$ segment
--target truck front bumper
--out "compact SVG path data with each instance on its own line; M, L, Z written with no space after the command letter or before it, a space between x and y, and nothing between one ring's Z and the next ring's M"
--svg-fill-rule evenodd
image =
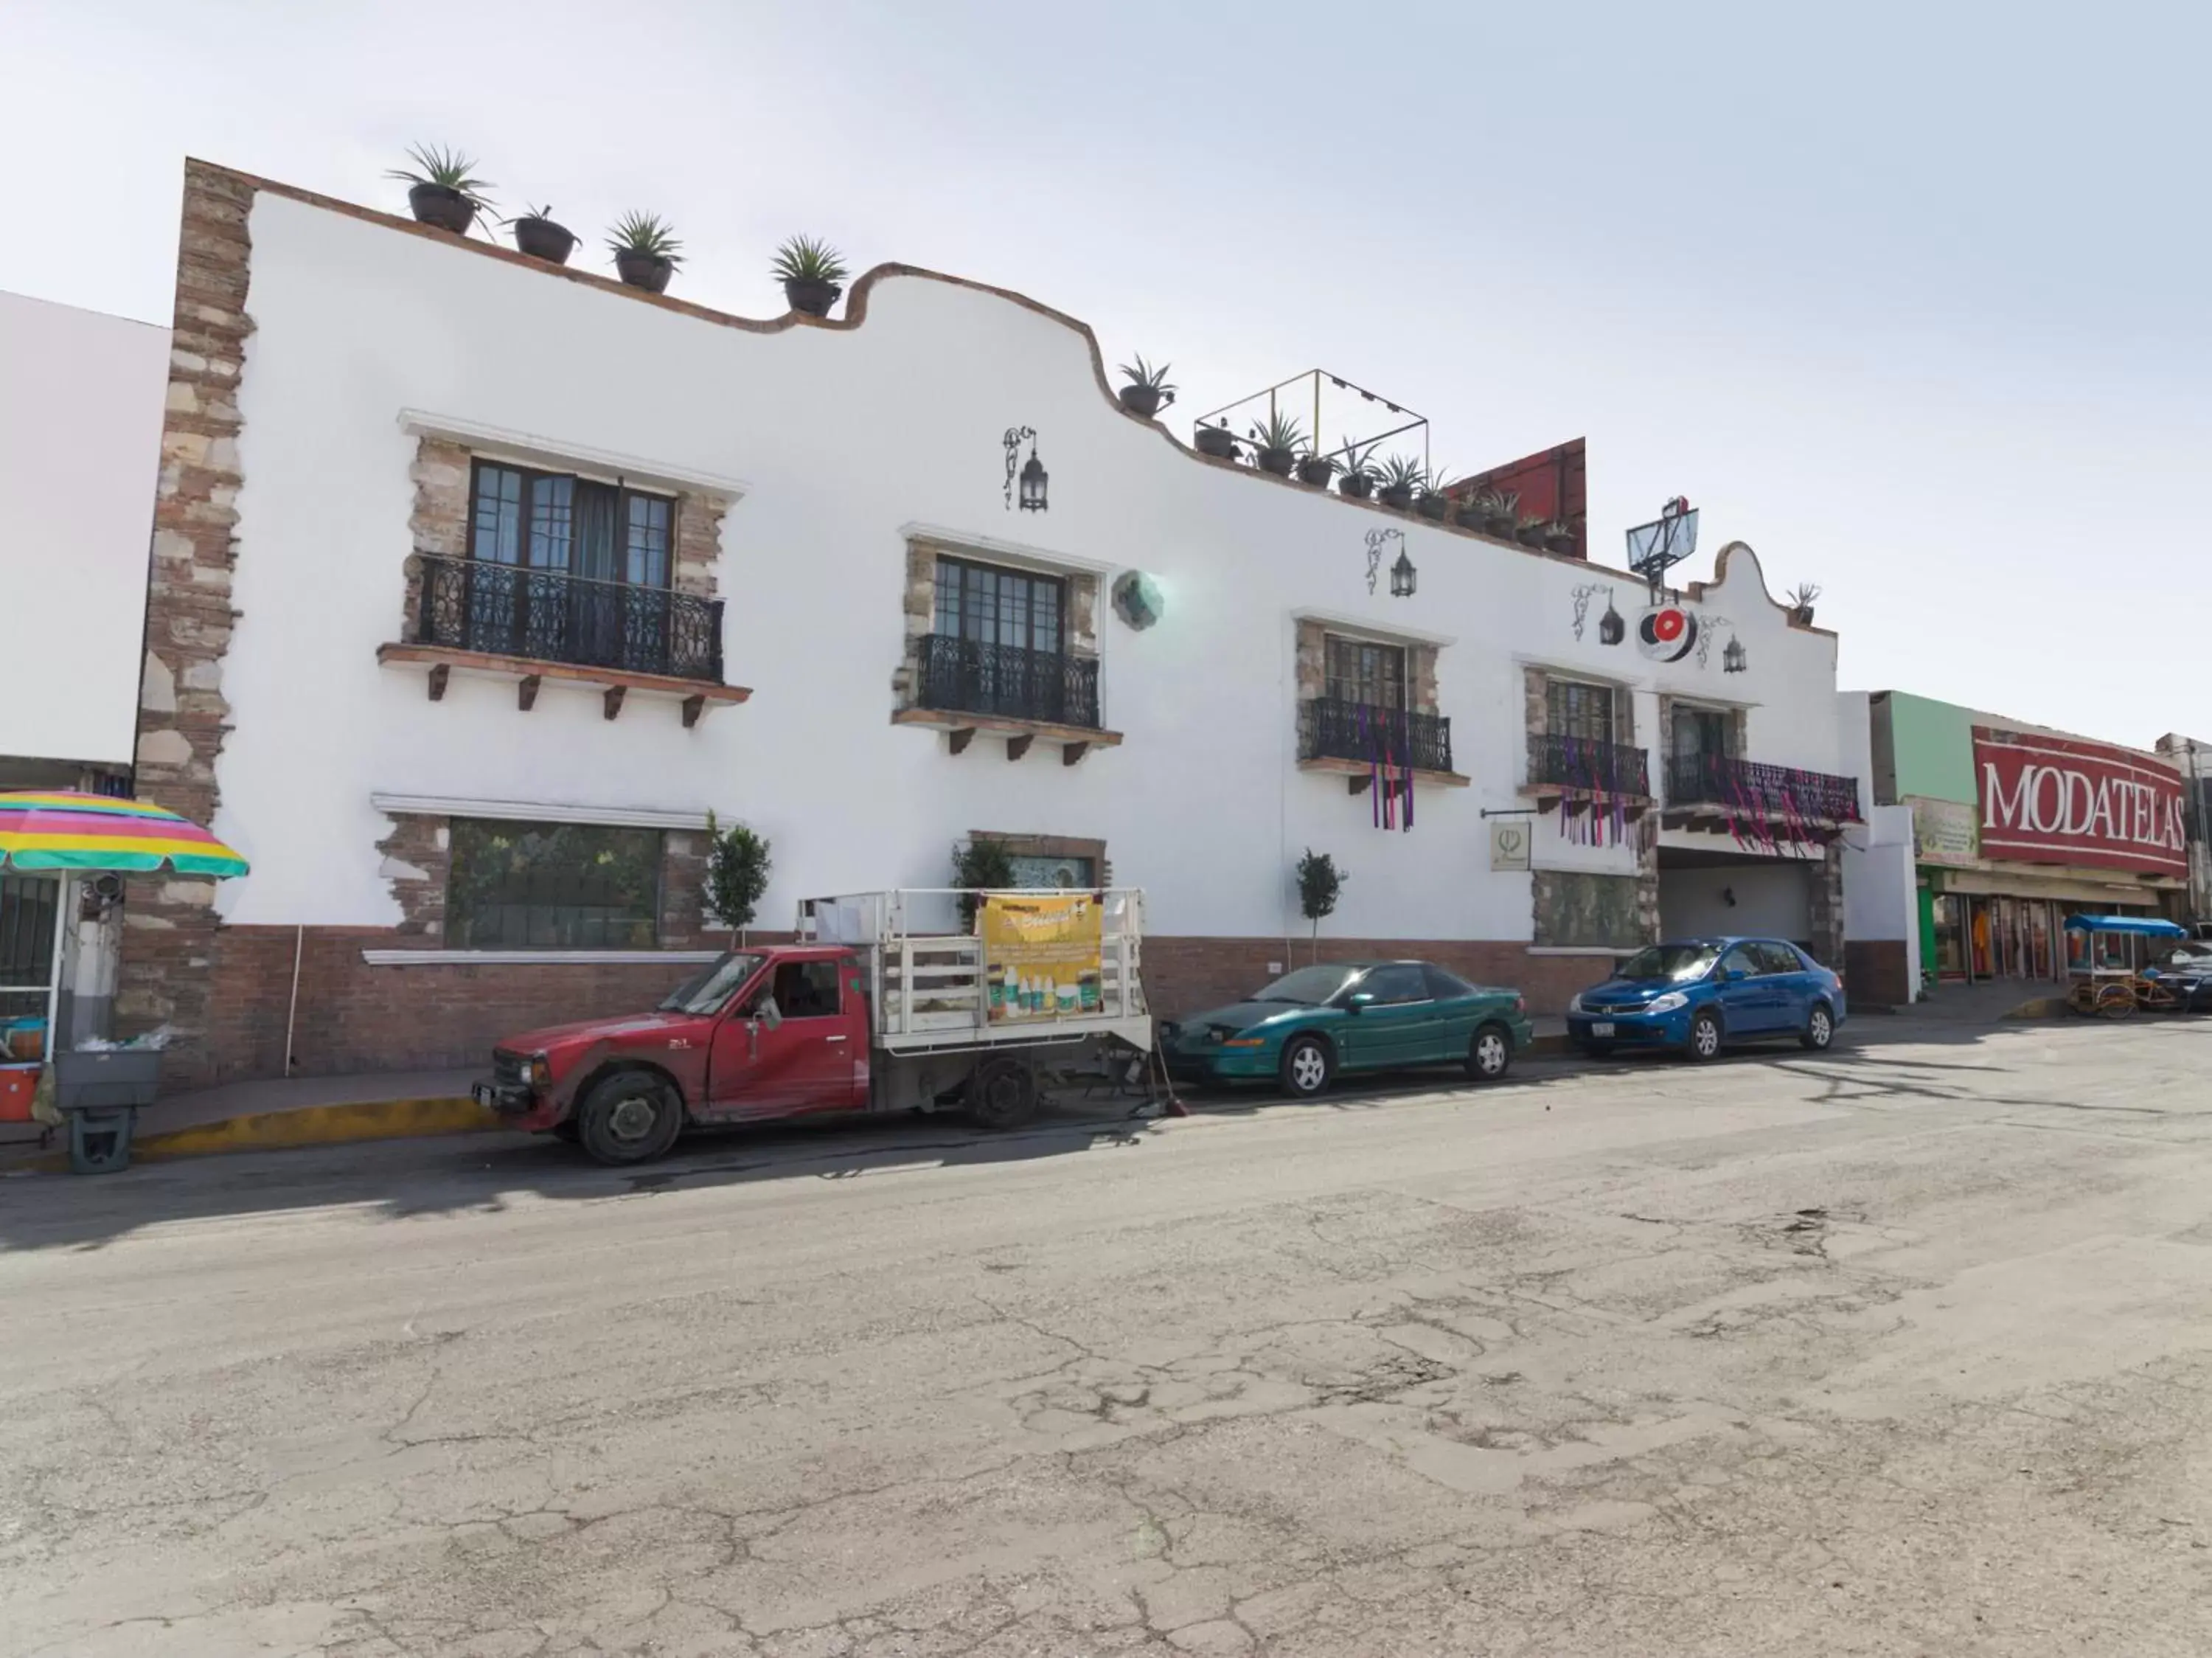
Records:
M526 1131L544 1131L556 1126L562 1114L556 1100L538 1095L527 1083L504 1082L489 1077L472 1082L470 1093L477 1104L507 1119L508 1125Z

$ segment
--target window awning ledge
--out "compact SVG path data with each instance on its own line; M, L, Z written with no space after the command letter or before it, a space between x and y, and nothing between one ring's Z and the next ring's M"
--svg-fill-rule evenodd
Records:
M680 703L685 727L694 726L708 705L743 704L752 695L750 688L690 678L476 651L441 645L392 642L378 646L378 661L384 667L422 667L427 671L429 699L441 701L452 673L506 680L517 683L519 708L526 712L533 707L538 685L547 679L597 688L605 693L605 718L616 719L629 692Z

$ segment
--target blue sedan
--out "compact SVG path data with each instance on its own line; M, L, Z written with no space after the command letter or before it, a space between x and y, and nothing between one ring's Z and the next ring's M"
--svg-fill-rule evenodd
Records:
M1788 942L1765 938L1713 937L1661 943L1644 949L1620 968L1612 978L1573 997L1567 1012L1569 1044L1579 1052L1601 1056L1628 1046L1680 1051L1697 1061L1711 1060L1725 1045L1741 1041L1794 1038L1812 1051L1826 1050L1847 1014L1842 979Z

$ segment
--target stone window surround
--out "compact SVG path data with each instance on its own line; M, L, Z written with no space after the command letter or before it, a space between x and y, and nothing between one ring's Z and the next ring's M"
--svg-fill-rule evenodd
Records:
M1728 758L1738 759L1747 758L1747 704L1702 697L1663 693L1658 696L1658 734L1666 756L1672 758L1674 728L1673 711L1677 706L1727 715L1726 741Z
M1344 624L1314 616L1295 617L1296 697L1300 703L1321 699L1327 692L1327 642L1329 637L1397 647L1406 652L1406 683L1410 711L1432 716L1440 714L1437 664L1443 643L1436 639Z
M1104 567L979 537L964 537L952 532L908 525L902 532L906 544L903 609L904 642L901 662L892 679L896 709L904 710L915 708L914 642L933 632L936 625L936 565L940 556L1059 579L1066 583L1066 599L1062 619L1066 652L1073 656L1095 659L1099 655L1097 626Z
M476 959L489 953L504 961L527 960L552 962L605 959L606 951L447 951L444 926L450 863L450 821L456 817L531 822L605 822L613 826L657 826L662 836L657 954L709 948L704 893L708 850L704 828L637 823L636 815L614 813L600 817L557 808L540 816L497 802L433 802L380 796L375 802L392 825L389 832L375 844L381 857L380 870L403 915L393 936L410 960L433 951L458 959ZM615 952L624 959L639 952Z
M1092 862L1100 890L1111 887L1111 866L1107 856L1107 844L1103 839L1027 833L1006 833L988 830L969 830L969 840L986 839L1003 846L1012 856L1045 858L1088 858Z
M1524 722L1528 736L1548 735L1548 686L1553 680L1606 688L1615 692L1615 743L1622 747L1637 746L1635 710L1636 687L1628 682L1581 670L1562 670L1534 664L1524 664Z

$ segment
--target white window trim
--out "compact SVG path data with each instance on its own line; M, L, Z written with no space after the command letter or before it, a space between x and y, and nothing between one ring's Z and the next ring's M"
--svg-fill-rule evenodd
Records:
M1054 576L1083 575L1103 577L1118 567L1114 564L1023 543L919 522L901 525L898 533L906 543L920 542L954 557L968 556L981 563L995 564Z
M518 802L373 792L370 798L374 808L389 814L449 817L510 821L567 823L607 826L703 832L708 824L706 812L607 807L537 802Z
M718 950L487 950L434 949L363 949L361 959L368 965L383 966L563 965L692 965L715 962L723 953Z
M1328 632L1366 642L1389 644L1448 647L1458 643L1456 637L1409 628L1389 626L1367 619L1322 610L1304 608L1291 611L1290 619L1295 623L1314 623Z
M467 447L476 457L494 460L510 460L526 466L664 490L669 492L706 491L733 503L750 491L750 485L735 478L568 442L541 434L518 431L475 421L404 407L397 417L403 430L411 435L442 438Z

